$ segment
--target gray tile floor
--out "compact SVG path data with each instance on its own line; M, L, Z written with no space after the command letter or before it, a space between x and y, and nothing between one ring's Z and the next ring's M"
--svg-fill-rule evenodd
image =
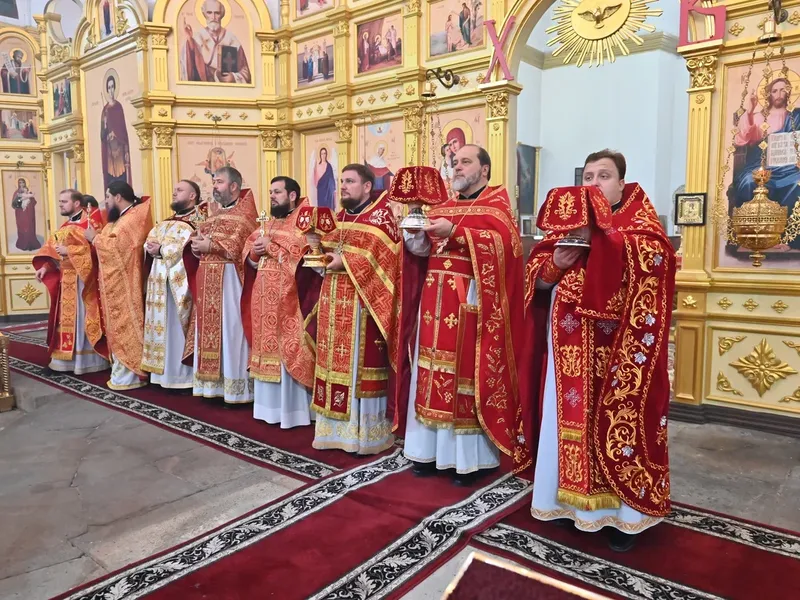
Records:
M34 600L47 598L195 536L285 494L301 485L298 481L242 461L194 441L93 403L63 395L44 401L35 411L0 413L0 599ZM794 530L800 530L800 440L728 427L671 423L670 437L673 495L675 500ZM414 600L438 599L471 549L464 550L405 597ZM15 376L15 387L31 386L31 381Z

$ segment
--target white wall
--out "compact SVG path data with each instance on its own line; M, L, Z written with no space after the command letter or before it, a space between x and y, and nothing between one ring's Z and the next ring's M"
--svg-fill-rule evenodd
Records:
M587 154L607 147L622 152L628 161L628 181L639 181L661 214L672 215L672 192L684 182L687 124L687 99L688 75L682 57L663 51L651 51L618 58L616 62L597 68L567 66L540 70L522 63L517 77L524 90L520 95L517 128L518 141L542 147L539 174L539 206L549 189L573 184L574 168L582 166Z
M4 17L0 17L0 22L8 23L13 25L24 26L36 26L32 18L34 14L43 14L47 0L17 0L18 15L19 19L13 19Z

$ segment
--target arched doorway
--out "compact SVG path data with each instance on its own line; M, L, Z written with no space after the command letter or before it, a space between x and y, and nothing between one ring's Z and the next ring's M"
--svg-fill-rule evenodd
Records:
M548 190L554 187L574 184L588 154L607 147L622 152L628 160L627 180L639 182L647 192L671 234L673 190L685 182L689 77L684 60L677 52L678 9L663 5L664 15L647 21L656 27L656 33L642 35L644 45L631 47L631 53L598 67L563 65L563 56L554 57L546 42L555 36L544 31L553 24L552 12L557 3L550 0L517 0L504 18L506 23L514 16L516 21L506 46L511 70L522 89L515 101L509 101L508 150L508 182L518 182L516 158L518 145L538 147L538 174L534 199L526 198L521 188L518 205L523 229L536 212Z

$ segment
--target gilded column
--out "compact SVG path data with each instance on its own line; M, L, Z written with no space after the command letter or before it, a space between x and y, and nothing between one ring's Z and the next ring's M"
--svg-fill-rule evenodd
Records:
M262 71L264 75L263 84L263 94L268 97L272 98L276 96L277 92L276 82L277 78L277 60L276 62L277 41L273 39L271 35L257 33L257 36L260 41L261 47L261 51Z
M424 56L422 55L420 41L420 33L422 22L422 17L421 0L410 0L405 4L404 21L404 26L403 49L404 61L406 65L417 65L424 63Z
M346 12L335 16L340 18L335 23L333 27L334 45L334 51L335 81L337 85L343 85L349 81L348 76L349 52L348 43L348 39L350 35L349 29L349 25Z
M153 148L152 139L153 131L151 127L145 123L134 125L139 142L139 150L141 154L143 167L142 172L142 194L155 193L155 188L153 178L153 171L152 167L153 161Z
M285 38L281 38L275 42L274 64L274 68L276 72L276 94L282 97L288 97L290 88L290 65L291 55L290 51L291 45L289 39Z
M170 207L173 185L172 160L174 141L174 124L170 123L157 125L152 129L156 139L156 150L155 157L156 163L155 184L153 188L155 196L153 208L154 219L160 221L170 214Z
M261 131L262 149L265 167L262 171L262 178L261 190L269 190L269 181L279 174L279 170L278 163L279 159L278 144L278 131L273 128ZM259 206L259 211L265 209L269 213L271 212L270 203L267 194L261 194L265 198L258 204L265 204L265 206Z
M405 161L406 165L419 165L423 164L423 155L422 157L423 146L425 142L423 124L425 114L424 105L422 101L417 101L403 107L404 129Z
M169 92L168 71L168 59L167 36L172 28L168 26L162 26L158 27L150 25L147 30L151 32L150 39L151 43L152 65L152 71L145 69L144 73L150 83L149 88L154 91L165 92ZM137 49L141 49L145 53L147 52L147 36L142 36L138 39L143 40L141 48L137 39Z
M713 251L713 244L707 244L709 231L706 226L682 227L681 251L682 255L682 266L676 277L676 286L678 301L675 317L675 336L676 344L675 367L675 401L698 405L703 402L703 381L706 368L705 338L706 294L709 287L709 276L705 269L707 249ZM686 166L686 193L714 191L715 186L709 186L709 175L712 115L712 98L715 90L719 51L722 40L699 44L694 48L681 49L690 74L687 159ZM706 201L713 206L712 192Z
M287 175L297 180L300 180L300 175L294 171L293 164L293 131L289 129L279 129L278 134L280 145L278 174ZM305 182L300 181L301 190L305 184Z
M516 131L510 131L509 114L510 105L515 108L517 97L523 87L516 82L503 81L482 84L479 88L486 98L487 108L487 149L492 161L492 179L490 183L494 185L515 181L516 162L510 158L515 155L513 149L513 144L516 137ZM515 205L515 214L519 211Z
M82 141L73 144L72 148L73 158L75 165L77 184L79 190L84 190L89 189L89 180L87 176L85 162L85 153L83 143Z
M339 167L340 173L343 166L356 161L355 150L355 146L352 141L354 128L353 122L349 119L343 119L335 121L335 125L338 131L337 150L337 154L339 161Z

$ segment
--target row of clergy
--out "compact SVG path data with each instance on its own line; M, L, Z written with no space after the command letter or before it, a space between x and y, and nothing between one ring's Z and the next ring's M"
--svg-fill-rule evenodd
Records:
M58 206L67 220L33 259L37 276L51 293L48 339L52 370L80 374L112 368L108 387L125 391L150 383L169 389L191 389L194 396L222 398L225 403L254 403L253 417L284 428L315 424L313 447L367 455L382 452L403 436L405 454L419 477L448 471L460 485L497 466L505 454L519 473L535 466L532 515L594 531L610 526L612 547L622 551L633 546L634 535L660 521L669 512L667 348L675 269L674 251L649 200L637 184L625 184L625 158L607 149L587 157L582 186L550 191L536 223L546 234L524 265L522 243L506 188L489 186L491 160L484 148L465 144L456 155L449 199L437 170L423 166L400 169L388 192L375 193L372 171L358 163L341 169L340 210L331 229L308 229L310 206L296 181L283 175L270 182L271 219L259 219L254 198L235 168L221 167L213 176L213 202L201 203L197 184L183 179L174 186L173 216L153 226L149 201L137 198L127 182L111 182L105 194L105 213L85 209L78 191L62 191ZM391 203L429 204L423 230L400 229ZM303 260L309 249L321 247L326 256L321 266L306 268Z

